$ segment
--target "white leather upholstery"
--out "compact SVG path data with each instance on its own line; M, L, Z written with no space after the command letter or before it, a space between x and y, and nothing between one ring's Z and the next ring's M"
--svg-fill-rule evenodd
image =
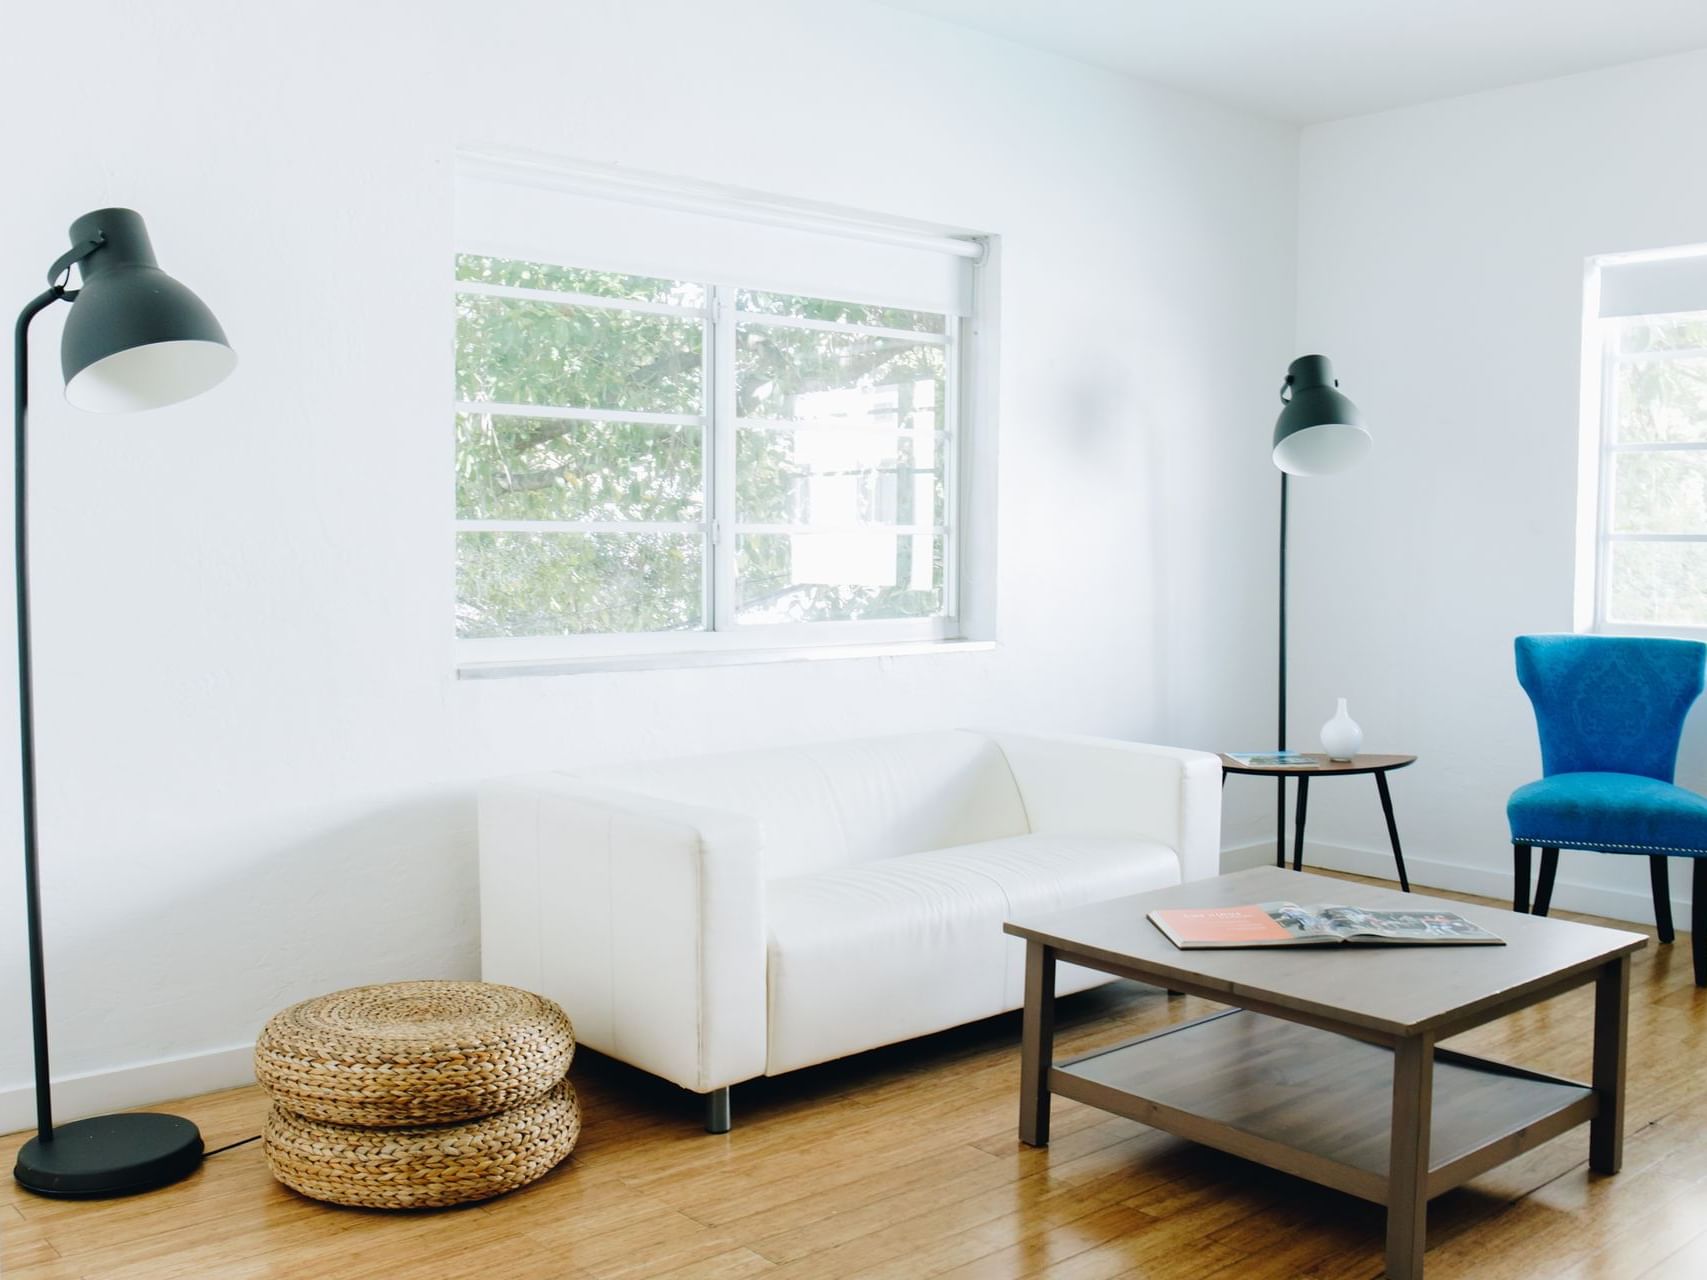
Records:
M580 777L617 788L750 814L763 825L766 837L765 877L774 879L901 853L912 853L1024 833L1029 829L1019 792L1003 753L987 734L947 731L602 767L578 772Z
M1198 751L1086 737L1025 735L999 732L991 735L1001 748L1017 782L1032 832L1123 835L1153 840L1173 849L1179 857L1183 882L1219 875L1221 766L1217 755Z
M1027 835L947 850L894 857L773 882L767 888L769 1073L774 1074L1004 1012L1023 1003L1024 943L1002 932L1002 921L1178 883L1179 864L1171 850L1151 842L1112 838ZM1104 974L1063 965L1057 975L1057 992L1066 993L1111 980Z
M698 1092L840 1056L1017 1007L1022 997L1023 944L1001 933L1001 921L1217 873L1220 765L1210 754L1093 739L945 732L527 776L488 783L479 799L483 976L539 991L566 1007L582 1042ZM1057 989L1068 992L1107 978L1063 967Z
M700 1092L765 1073L765 956L759 826L751 817L600 788L563 774L541 774L495 782L482 789L480 808L482 975L546 995L569 1011L580 1042Z

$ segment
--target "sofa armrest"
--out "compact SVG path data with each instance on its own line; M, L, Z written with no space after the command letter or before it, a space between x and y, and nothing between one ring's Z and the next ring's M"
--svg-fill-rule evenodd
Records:
M1179 858L1184 882L1220 874L1221 765L1217 755L1198 751L1090 737L1029 735L999 732L990 735L1001 748L1016 779L1032 832L1124 836L1152 840L1173 848Z
M750 816L679 804L586 783L564 774L540 774L494 781L482 786L479 799L482 977L542 993L565 1007L581 1042L688 1088L703 1092L763 1074L766 1063L766 962L760 825Z

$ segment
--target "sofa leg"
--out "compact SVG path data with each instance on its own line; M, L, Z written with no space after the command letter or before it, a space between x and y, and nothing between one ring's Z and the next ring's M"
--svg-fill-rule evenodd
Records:
M705 1128L708 1133L717 1134L728 1133L732 1127L730 1087L726 1086L703 1094L705 1101Z

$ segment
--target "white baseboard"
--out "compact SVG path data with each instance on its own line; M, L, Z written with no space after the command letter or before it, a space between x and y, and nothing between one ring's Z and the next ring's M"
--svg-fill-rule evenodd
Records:
M1513 889L1511 868L1496 870L1406 854L1407 875L1414 888L1432 887L1482 895L1509 903ZM1654 924L1652 896L1645 892L1581 884L1565 879L1563 860L1551 902L1555 908L1594 914L1628 922ZM1393 859L1389 849L1368 850L1308 841L1305 852L1306 866L1349 872L1397 882ZM1223 850L1222 865L1224 873L1273 863L1274 845L1265 839ZM1681 929L1690 919L1690 900L1677 898L1674 890L1672 911Z
M54 1116L56 1123L254 1083L252 1043L59 1079L53 1081ZM0 1134L35 1128L35 1101L33 1084L0 1089Z

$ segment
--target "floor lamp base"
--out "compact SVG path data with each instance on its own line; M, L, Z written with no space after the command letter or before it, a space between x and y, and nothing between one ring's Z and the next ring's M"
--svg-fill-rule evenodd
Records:
M24 1188L45 1196L95 1198L125 1195L157 1188L184 1178L199 1166L205 1148L198 1128L187 1119L159 1113L126 1113L89 1118L57 1126L51 1143L32 1137L19 1152L13 1178Z

